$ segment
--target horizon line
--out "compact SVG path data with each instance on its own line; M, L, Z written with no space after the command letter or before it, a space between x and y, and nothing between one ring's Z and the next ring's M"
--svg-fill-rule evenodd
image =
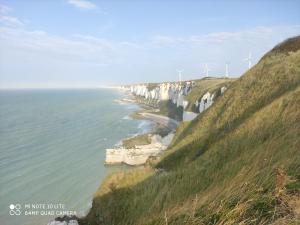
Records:
M0 91L9 90L63 90L80 89L102 89L106 88L107 89L111 88L115 88L118 86L107 85L109 86L99 86L81 87L77 86L71 87L38 87L0 87Z
M157 83L176 82L180 82L177 80L168 80L164 81L154 81L146 82L148 81L140 82L136 82L128 83L126 82L122 84L101 85L79 86L73 85L75 86L55 86L57 85L50 86L52 85L46 86L43 85L39 86L33 86L27 85L29 86L24 85L10 86L0 86L0 90L51 90L53 89L55 90L64 89L62 90L69 89L94 89L113 88L117 88L121 86L133 85L149 83ZM227 78L227 77L223 75L209 75L208 77L204 76L192 79L188 79L180 81L182 82L199 80L207 78L213 78L220 79ZM238 76L232 75L228 77L230 79L235 79L240 77Z

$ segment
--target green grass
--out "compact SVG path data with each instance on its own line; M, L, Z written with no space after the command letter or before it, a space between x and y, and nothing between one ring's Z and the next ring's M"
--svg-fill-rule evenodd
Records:
M181 124L176 133L175 137L166 153L153 169L149 168L135 170L113 175L122 179L108 177L94 198L92 209L88 215L80 220L80 224L140 225L144 224L159 225L209 225L224 224L228 225L243 224L299 224L300 195L298 191L300 172L300 48L291 48L291 42L298 42L299 38L287 42L266 54L260 62L239 79L231 83L228 90L212 106L193 121ZM289 46L290 51L285 50L285 45Z
M195 80L195 85L191 91L185 99L189 102L189 103L186 109L188 111L195 111L194 106L194 104L197 100L200 101L202 96L207 92L214 93L216 94L216 98L221 95L220 91L221 87L225 86L226 87L228 88L232 82L237 79L219 78L208 77L199 80Z
M219 78L215 78L209 77L210 78L205 78L197 80L194 80L195 84L191 91L185 98L189 103L186 109L184 110L188 111L192 111L196 112L196 109L194 107L194 103L202 97L206 92L214 93L216 94L215 99L216 100L221 94L221 87L225 86L229 88L230 84L236 79ZM167 101L160 101L158 105L159 110L160 111L156 113L159 114L170 117L171 118L180 121L182 121L183 115L183 107L178 107L169 100Z
M151 144L151 139L148 134L143 134L145 135L140 135L127 139L123 140L122 143L124 147L128 149L133 148L135 148L136 145L144 145Z
M189 103L185 111L191 111L198 112L194 107L194 103L202 97L206 92L215 93L215 101L221 94L221 87L225 86L228 88L232 82L237 79L229 78L221 78L207 77L202 79L194 80L195 84L191 91L185 98ZM138 103L146 107L148 106L160 109L158 112L153 112L156 114L167 116L178 121L182 121L183 115L183 107L178 107L169 100L161 101L158 104L156 101L146 100L142 97L135 96ZM148 83L147 86L148 90L151 90L159 86L159 83ZM133 113L132 116L133 118L140 119L139 113ZM169 83L175 83L174 81Z

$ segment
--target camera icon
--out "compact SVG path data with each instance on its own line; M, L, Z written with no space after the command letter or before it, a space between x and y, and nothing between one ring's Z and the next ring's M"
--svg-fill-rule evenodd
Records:
M10 211L9 209L9 214L12 215L21 215L21 205L19 204L10 204L9 207Z

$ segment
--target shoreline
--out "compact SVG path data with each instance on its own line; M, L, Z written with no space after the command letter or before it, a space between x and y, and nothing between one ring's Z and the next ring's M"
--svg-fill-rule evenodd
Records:
M147 112L150 110L155 110L153 107L142 104L136 101L135 97L130 92L117 88L111 88L116 91L120 91L124 94L123 98L119 99L115 99L114 101L120 104L129 104L134 105L139 107L131 113L130 112L127 116L134 120L147 121L151 121L153 124L152 129L149 128L150 131L143 132L135 134L127 138L121 139L115 144L115 148L118 148L117 143L121 142L120 146L123 146L123 140L131 139L137 136L146 134L150 135L154 135L160 133L161 133L160 129L155 121L149 118L143 117L139 118L135 118L132 114L137 114ZM58 216L54 217L56 218L51 218L47 223L47 225L67 225L65 224L79 225L79 220L84 217L88 214L92 207L93 196L91 200L88 204L89 206L83 214L66 215ZM113 173L124 171L135 168L144 167L144 163L138 164L132 164L120 163L110 164L104 163L104 167L108 167L117 169ZM151 148L147 151L151 153ZM102 184L103 180L99 183ZM106 175L106 177L110 175Z
M106 159L104 165L106 167L118 167L123 165L125 166L132 167L132 169L136 168L145 167L149 159L153 157L157 157L165 151L171 142L174 136L177 126L179 122L166 116L161 115L153 113L160 112L158 108L141 102L131 93L125 90L119 89L115 89L124 93L124 98L120 99L116 99L115 101L121 104L132 104L140 107L132 113L127 116L135 120L146 121L151 121L153 124L153 128L149 132L136 134L128 138L122 139L118 142L121 142L120 146L115 146L114 148L105 150L111 150L117 161L112 163L106 163ZM69 224L78 225L78 222L82 216L74 215L66 216L57 217L47 223L47 225L58 225ZM123 141L137 137L143 135L148 135L151 140L150 144L142 145L137 145L133 148L128 149L123 147ZM85 217L92 207L90 207L86 212ZM107 151L106 156L107 158Z
M171 102L173 104L170 110L165 108L170 108L170 105L164 104L166 100L165 96L162 98L155 96L150 100L145 96L126 87L127 88L116 88L115 90L123 94L116 99L114 101L120 104L136 106L125 118L129 117L134 120L138 120L142 123L149 120L151 124L151 129L135 134L128 138L121 139L118 141L119 145L116 145L112 148L106 149L105 161L104 166L109 167L128 166L131 171L136 171L137 168L151 168L153 164L157 163L165 153L172 141L175 135L177 127L180 124L181 120L176 117L177 108L183 104L183 99L178 97L174 103L173 98ZM126 171L122 170L118 172L124 173ZM123 142L130 142L126 144ZM103 183L102 181L100 188L103 184Z
M162 126L168 130L169 132L167 133L173 132L175 131L180 122L176 120L166 116L160 115L155 113L159 112L159 108L148 105L139 101L138 100L132 93L126 90L121 89L117 89L123 92L126 96L126 97L116 101L122 104L123 103L127 103L136 105L140 107L141 109L135 111L129 115L128 116L133 119L140 120L145 120L153 122L155 125ZM154 131L150 132L147 133L152 134L159 134L159 132L157 132L157 127L156 127Z
M126 97L119 101L120 102L135 104L142 108L129 115L132 119L141 120L145 120L150 121L154 124L154 128L149 132L142 134L135 135L129 138L121 140L122 144L118 147L106 149L106 153L105 166L111 166L121 164L125 164L131 166L140 166L145 164L150 157L157 156L167 149L173 138L177 127L179 122L175 120L168 117L152 113L153 112L158 112L159 110L157 108L138 102L135 96L128 92L124 93L128 95ZM131 141L136 143L128 149L124 144L125 141L129 142ZM144 136L147 134L148 138ZM147 140L145 144L145 139L149 139Z

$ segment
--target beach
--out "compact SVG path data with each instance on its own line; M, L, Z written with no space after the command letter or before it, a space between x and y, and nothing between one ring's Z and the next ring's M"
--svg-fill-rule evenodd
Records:
M126 102L138 104L142 109L132 114L132 118L143 120L147 120L151 121L154 125L152 130L146 134L149 137L141 136L134 136L128 139L123 140L121 145L114 148L110 148L106 149L106 153L105 164L107 165L124 164L132 166L136 166L145 164L150 157L155 157L160 155L163 151L167 149L173 138L174 134L179 122L166 116L161 115L157 114L159 112L157 108L144 104L140 102L136 101L134 96L128 93L128 98L124 98L123 101ZM125 141L130 143L131 141L135 143L127 148L124 143ZM145 138L148 139L145 142Z

